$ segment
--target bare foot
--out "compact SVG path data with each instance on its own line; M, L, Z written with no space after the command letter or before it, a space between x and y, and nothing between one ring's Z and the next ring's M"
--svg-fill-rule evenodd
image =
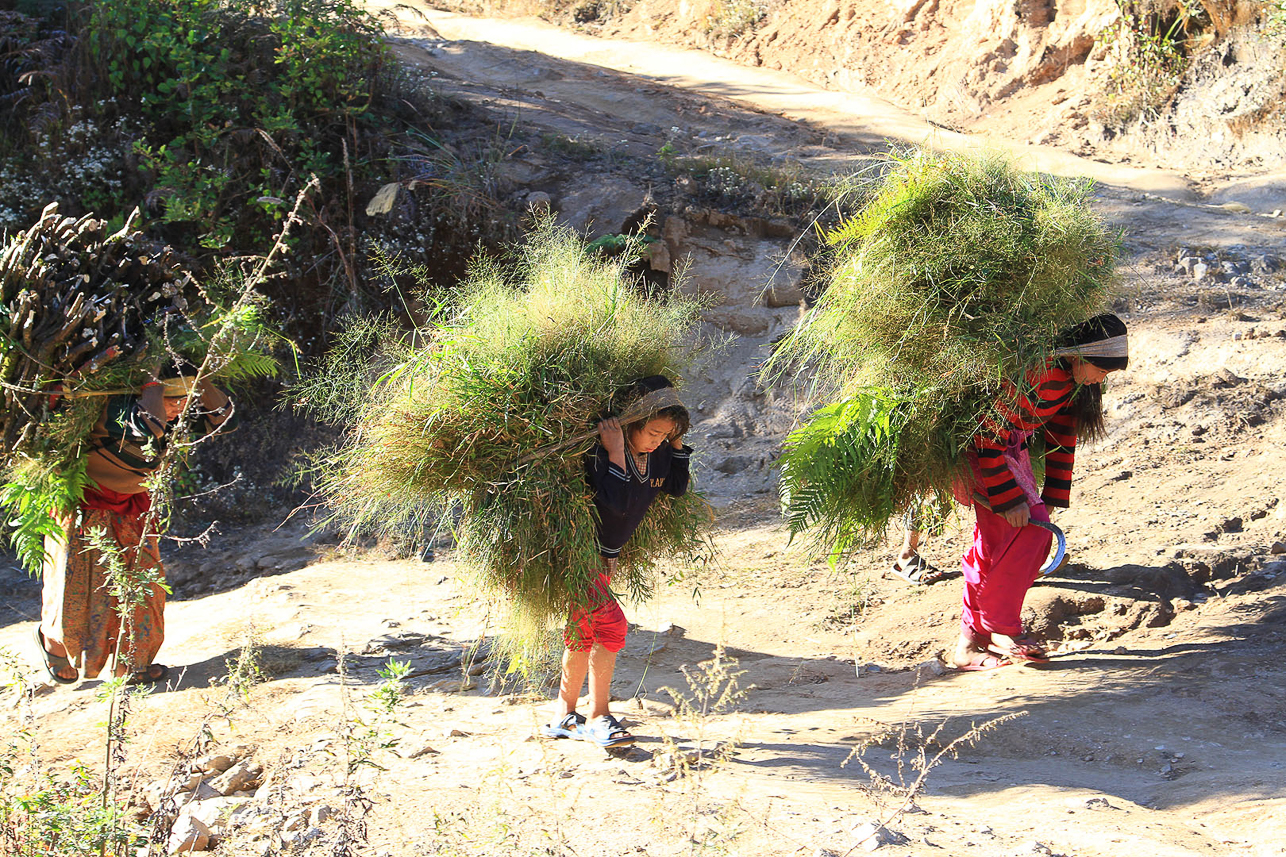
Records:
M986 671L1010 665L1011 661L998 656L979 644L979 639L962 634L952 657L952 663L956 669L968 671Z
M989 654L984 646L979 645L967 635L962 634L959 638L954 652L952 656L952 663L957 667L965 667L977 662L980 656Z
M1048 654L1045 648L1035 639L1025 634L1015 636L993 633L987 649L992 652L1010 659L1041 663L1048 661Z

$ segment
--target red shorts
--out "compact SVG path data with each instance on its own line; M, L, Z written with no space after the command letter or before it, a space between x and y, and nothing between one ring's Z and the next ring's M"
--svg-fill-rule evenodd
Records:
M591 588L588 609L579 608L572 611L564 635L564 641L568 650L575 652L586 652L596 643L612 653L619 652L625 643L628 626L623 610L610 591L610 569L600 574Z

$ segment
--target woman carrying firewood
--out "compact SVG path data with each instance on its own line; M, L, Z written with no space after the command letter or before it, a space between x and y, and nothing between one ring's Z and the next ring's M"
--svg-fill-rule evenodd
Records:
M166 679L168 668L154 661L164 639L164 572L159 555L149 482L161 466L165 447L190 399L192 420L210 433L231 430L234 406L226 394L207 381L174 370L144 384L139 394L110 396L87 442L86 472L90 481L79 507L61 518L63 538L46 537L47 557L42 570L42 616L34 634L50 676L62 685L97 676L113 655L115 676L127 674L132 683L153 683Z

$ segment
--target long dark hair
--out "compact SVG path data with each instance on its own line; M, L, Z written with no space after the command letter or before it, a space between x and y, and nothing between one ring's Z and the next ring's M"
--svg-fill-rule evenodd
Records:
M1082 385L1078 387L1070 404L1070 410L1075 420L1078 438L1085 440L1095 440L1106 436L1105 417L1102 404L1103 387L1101 383ZM1091 343L1127 334L1127 326L1117 315L1108 313L1096 316L1063 332L1058 341L1059 347L1072 347ZM1087 356L1079 358L1109 372L1128 368L1128 356L1116 357ZM1070 363L1071 358L1062 358Z
M614 403L614 413L621 414L634 402L650 393L675 386L669 379L660 374L637 379L616 395ZM675 436L680 436L686 433L690 426L690 415L687 409L681 405L672 405L660 409L650 415L648 419L669 418L675 423ZM646 425L647 419L625 428L631 432Z

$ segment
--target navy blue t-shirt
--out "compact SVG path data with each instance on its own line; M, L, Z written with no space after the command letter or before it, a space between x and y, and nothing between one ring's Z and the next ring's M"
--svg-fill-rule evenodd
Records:
M686 493L689 482L689 460L692 449L686 445L676 450L668 442L664 442L648 455L646 467L640 472L631 454L626 453L626 468L622 469L610 461L608 452L600 442L585 457L586 480L594 490L594 502L599 519L598 534L601 556L615 558L642 521L648 509L659 493L663 492L677 497Z

